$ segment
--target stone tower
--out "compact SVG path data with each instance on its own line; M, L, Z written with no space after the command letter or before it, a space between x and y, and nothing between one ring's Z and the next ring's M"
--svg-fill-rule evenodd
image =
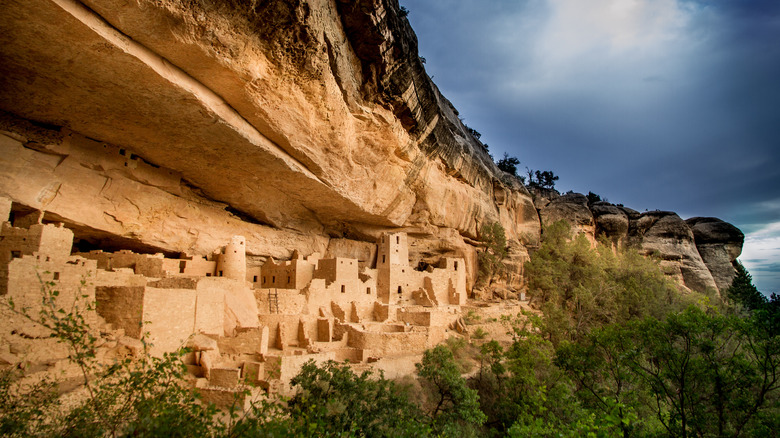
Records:
M408 286L407 281L412 269L409 265L407 237L406 233L388 233L381 236L378 242L377 261L377 294L380 301L389 304L395 303L399 300L407 297L411 292Z
M242 281L246 281L246 249L245 238L242 236L233 236L230 242L226 246L222 255L219 259L217 266L217 275Z

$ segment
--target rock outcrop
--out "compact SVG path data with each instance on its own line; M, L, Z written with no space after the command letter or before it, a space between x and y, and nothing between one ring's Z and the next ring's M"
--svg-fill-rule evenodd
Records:
M702 292L710 291L721 292L728 288L735 274L734 264L741 251L744 236L736 227L716 218L694 218L684 221L674 212L652 211L641 213L621 205L614 205L607 202L589 203L584 195L573 193L557 196L546 192L545 196L539 196L539 209L542 225L565 219L571 224L575 233L581 233L593 242L602 235L617 248L629 246L659 258L665 273L690 289ZM539 190L534 190L535 196Z
M742 244L733 231L722 240L703 220L689 227L676 215L635 211L605 203L589 205L585 196L536 188L533 197L521 183L501 172L424 70L417 49L417 39L396 0L271 0L267 2L71 0L8 0L0 10L0 195L11 200L12 216L32 209L45 211L43 222L62 222L74 232L78 251L127 249L149 253L207 255L233 235L245 235L248 260L257 265L268 258L290 259L293 253L347 255L368 264L375 255L368 244L387 231L405 231L410 237L410 259L418 266L434 265L445 256L464 259L470 289L476 277L481 226L499 221L505 229L510 250L506 280L515 289L522 287L522 265L540 241L541 224L565 218L592 241L603 232L617 245L630 244L661 255L671 274L693 289L724 287L734 273L729 270Z
M553 199L538 211L543 224L548 224L556 222L560 220L567 220L572 226L575 233L584 234L591 242L595 243L595 224L593 215L588 207L587 199L584 195L575 193L570 193Z
M416 37L394 0L375 0L326 2L273 0L259 5L243 2L75 0L15 0L5 3L0 14L0 86L4 91L0 97L3 166L0 195L13 199L15 208L45 209L47 220L63 221L75 231L77 239L94 247L128 247L138 250L205 254L230 235L245 234L250 256L290 257L289 248L324 253L331 237L371 241L384 230L415 228L423 236L454 235L460 255L469 259L482 224L501 221L510 240L521 247L539 242L539 221L529 194L521 184L506 183L479 141L473 137L427 75L418 57Z
M730 286L736 274L734 266L737 258L741 253L745 235L735 226L716 218L695 217L686 220L687 225L692 229L697 249L714 280L721 292Z

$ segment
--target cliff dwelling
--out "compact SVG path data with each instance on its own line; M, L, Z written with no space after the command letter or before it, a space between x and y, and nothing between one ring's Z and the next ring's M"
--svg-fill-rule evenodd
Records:
M207 256L171 258L161 254L141 254L130 250L71 252L74 233L60 223L42 223L43 212L31 211L4 222L0 234L0 294L18 305L33 309L40 304L41 290L49 280L58 293L59 304L65 308L95 301L96 306L87 319L103 331L118 333L122 341L114 349L132 347L137 355L142 337L152 355L161 356L189 345L195 351L184 358L191 373L203 381L199 385L209 401L231 400L224 393L232 394L245 378L267 390L288 393L288 382L308 359L346 361L357 365L371 363L381 368L385 360L391 372L397 358L414 357L444 340L455 325L466 302L466 277L463 258L442 258L440 266L418 271L409 266L407 235L403 232L383 233L376 243L376 261L342 257L324 258L315 252L304 258L296 250L291 260L276 262L272 257L259 267L247 269L246 238L237 235ZM8 314L3 329L35 338L35 325Z

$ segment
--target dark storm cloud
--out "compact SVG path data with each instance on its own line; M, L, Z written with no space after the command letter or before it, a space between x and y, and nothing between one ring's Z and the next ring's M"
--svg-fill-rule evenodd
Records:
M747 241L745 254L759 253L762 268L776 261L780 253L763 244L777 237L773 224L780 224L780 43L780 2L740 0L703 1L547 0L508 1L425 0L401 2L410 10L409 18L416 32L429 74L470 125L479 131L495 157L507 152L519 158L524 166L555 171L560 177L559 190L592 191L636 209L676 210L681 216L717 216L758 237ZM780 280L754 274L761 289L780 290Z

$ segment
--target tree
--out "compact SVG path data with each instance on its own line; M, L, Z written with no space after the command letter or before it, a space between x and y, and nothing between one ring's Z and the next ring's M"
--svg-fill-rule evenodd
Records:
M588 205L594 204L594 203L602 201L602 199L599 195L594 193L591 191L589 191L587 197L587 201Z
M440 344L434 348L425 351L421 363L416 364L418 376L427 384L430 394L430 407L427 412L433 422L435 430L440 433L446 430L452 431L460 428L478 426L484 423L486 419L485 415L480 409L478 392L467 387L466 381L461 375L461 370L455 361L451 350L445 345Z
M550 189L554 189L555 183L559 178L559 177L555 175L552 171L535 171L536 181L539 187L544 188Z
M64 307L58 302L57 282L49 281L41 283L41 305L37 315L27 308L18 308L12 300L8 299L7 308L49 331L52 337L68 347L70 361L81 369L86 396L68 409L61 411L55 382L47 381L31 386L22 385L8 372L0 373L0 429L1 435L38 436L202 436L226 430L228 426L215 416L216 410L213 405L203 405L184 379L185 368L181 360L184 350L158 358L145 355L134 360L129 358L109 364L100 363L96 355L98 340L87 322L89 313L94 311L95 302L85 302L86 295L79 295L73 303Z
M551 189L555 189L555 182L560 178L551 171L544 171L534 170L526 167L526 173L528 184L529 186L533 187ZM523 177L523 182L527 179Z
M475 139L479 140L481 137L481 133L474 129L468 126L466 126L466 128L470 135L472 135Z
M767 304L767 299L753 284L751 275L741 263L737 262L735 267L736 271L736 275L726 293L727 297L748 310L754 310L759 309Z
M496 163L498 168L503 171L513 176L517 176L517 167L520 163L519 159L515 157L511 157L505 152L503 158Z
M537 323L539 331L557 346L562 340L577 340L594 328L617 322L624 322L649 315L660 317L684 304L687 299L680 295L676 286L663 275L657 262L642 256L634 249L624 249L615 253L610 245L600 242L594 249L582 233L571 239L571 224L562 220L545 227L541 246L525 265L525 273L528 283L528 290L532 300L540 306L543 312Z
M499 274L503 271L503 260L508 254L507 243L504 229L499 222L488 224L484 224L481 229L480 237L482 242L485 246L485 250L478 254L479 271L480 283L490 284L495 276Z
M427 431L427 425L418 408L409 400L408 395L391 381L385 379L381 373L377 379L370 370L356 375L347 365L329 361L321 365L309 360L302 368L299 374L291 380L291 384L298 388L296 395L289 401L287 413L291 421L288 430L296 435L341 436L345 434L364 436L416 436Z

